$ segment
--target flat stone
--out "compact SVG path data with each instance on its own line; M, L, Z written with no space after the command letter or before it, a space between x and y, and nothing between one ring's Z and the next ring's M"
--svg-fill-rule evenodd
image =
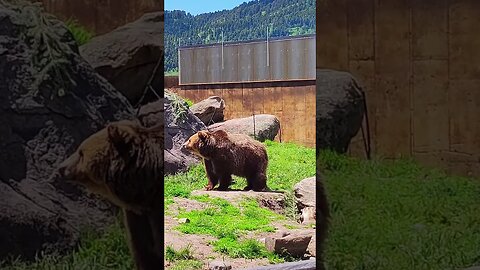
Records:
M179 224L190 223L190 220L187 218L181 218L177 220L179 221L178 222Z
M214 260L209 262L209 270L228 270L232 269L232 267L230 263L224 261Z
M265 245L268 251L274 252L278 254L287 253L293 256L299 257L304 255L312 238L312 234L308 233L304 233L300 234L291 234L284 237L279 238L267 237Z

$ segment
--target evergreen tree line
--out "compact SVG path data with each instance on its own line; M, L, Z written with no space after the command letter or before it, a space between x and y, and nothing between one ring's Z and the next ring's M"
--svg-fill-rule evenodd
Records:
M194 45L218 43L222 41L222 30L223 34L224 42L241 41L256 39L265 39L268 29L270 37L283 37L310 34L315 33L315 0L255 0L241 5L231 10L218 11L194 16L184 11L165 11L165 58L164 67L166 72L170 72L178 70L178 46Z

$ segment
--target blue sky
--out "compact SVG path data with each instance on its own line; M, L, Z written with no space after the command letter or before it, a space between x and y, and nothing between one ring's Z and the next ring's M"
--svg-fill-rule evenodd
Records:
M253 0L165 0L164 5L165 3L165 10L183 10L194 15L222 10L227 9L231 9L238 6L244 2L249 2Z

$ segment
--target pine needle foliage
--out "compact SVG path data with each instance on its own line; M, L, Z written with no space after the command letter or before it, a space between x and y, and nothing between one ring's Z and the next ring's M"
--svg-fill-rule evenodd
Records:
M70 47L70 43L65 42L65 35L68 30L64 24L53 16L45 12L41 3L33 3L23 0L0 0L0 7L9 9L18 14L17 16L11 16L15 24L25 27L18 38L22 39L29 48L31 52L31 62L32 72L34 79L26 96L38 97L41 89L53 89L48 98L52 99L56 96L64 96L71 86L76 86L75 80L71 77L72 71L71 63L70 59L74 56L73 52L79 49ZM64 27L64 31L60 30ZM45 92L44 95L49 95Z

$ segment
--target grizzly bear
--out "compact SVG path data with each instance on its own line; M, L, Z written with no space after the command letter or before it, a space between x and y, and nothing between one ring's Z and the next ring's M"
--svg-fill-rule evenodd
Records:
M161 269L163 265L162 253L163 241L163 220L161 214L163 210L163 148L164 134L163 125L146 128L135 122L126 120L113 123L84 140L72 155L65 160L59 167L58 172L64 178L82 185L92 192L100 195L122 208L124 215L124 221L127 232L127 238L137 269Z
M267 189L266 182L266 171L268 163L268 158L266 149L264 145L247 135L228 133L222 130L212 131L200 131L190 137L182 146L203 159L208 180L208 184L204 189L211 190L219 183L218 190L228 190L232 180L232 174L241 177L245 177L247 181L247 185L243 190L263 191Z

